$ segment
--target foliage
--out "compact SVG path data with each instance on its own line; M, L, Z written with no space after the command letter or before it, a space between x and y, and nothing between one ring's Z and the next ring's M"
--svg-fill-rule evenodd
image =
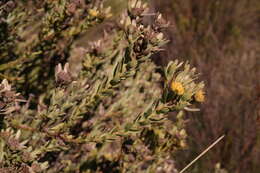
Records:
M164 68L160 68L151 62L150 57L157 52L161 51L163 46L167 41L161 31L167 24L160 14L155 15L153 25L147 25L144 21L144 16L147 11L147 5L137 0L129 1L128 8L112 28L104 32L104 37L96 41L89 41L89 46L79 46L78 42L88 31L111 16L109 9L104 7L101 1L90 1L46 0L41 2L37 1L6 2L1 5L1 27L2 33L0 73L3 78L0 88L1 101L0 142L0 171L5 172L148 172L177 172L175 165L175 152L186 147L186 139L185 124L183 116L185 110L194 110L194 103L204 101L203 82L197 82L197 74L195 68L191 68L189 64L172 61ZM173 87L177 82L181 92Z

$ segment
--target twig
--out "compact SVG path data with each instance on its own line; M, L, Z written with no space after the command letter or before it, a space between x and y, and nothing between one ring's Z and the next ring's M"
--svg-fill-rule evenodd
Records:
M185 107L183 108L187 111L193 112L197 112L201 110L200 109L194 108Z
M205 150L192 161L184 168L178 173L183 173L185 171L194 163L199 159L212 148L226 136L224 135L223 135L220 137L213 143Z

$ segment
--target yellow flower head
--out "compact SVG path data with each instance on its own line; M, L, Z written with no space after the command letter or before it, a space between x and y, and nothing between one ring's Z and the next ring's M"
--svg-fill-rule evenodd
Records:
M179 82L174 82L174 80L171 84L171 88L173 92L174 91L177 95L183 95L184 93L184 89L183 85Z
M92 17L97 17L99 13L100 12L94 9L89 9L88 11L89 15L94 16Z
M200 90L197 92L196 92L194 97L197 102L204 102L205 100L205 95L204 91Z

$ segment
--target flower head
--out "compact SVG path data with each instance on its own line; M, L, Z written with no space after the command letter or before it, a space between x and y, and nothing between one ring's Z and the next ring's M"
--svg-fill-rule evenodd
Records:
M69 65L67 62L64 66L64 67L63 69L61 64L58 64L55 68L55 78L57 83L63 84L67 84L71 82L72 81L71 74L69 70Z
M11 91L11 86L6 79L3 79L3 80L0 85L0 92Z
M171 83L171 87L170 85L172 91L173 91L178 95L183 95L184 93L184 89L183 85L179 82L172 81L174 82Z
M204 91L200 90L196 92L194 96L194 97L197 102L204 102L205 100L205 95Z
M89 15L93 17L97 17L99 13L100 12L94 9L89 9L88 14L89 12Z

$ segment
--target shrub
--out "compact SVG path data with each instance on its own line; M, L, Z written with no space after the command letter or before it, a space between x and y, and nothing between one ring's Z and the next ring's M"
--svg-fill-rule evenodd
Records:
M112 28L104 32L104 37L95 41L85 40L90 46L79 46L79 42L88 31L111 16L109 9L104 7L101 1L72 1L64 0L50 1L46 0L41 2L35 1L8 2L3 3L1 27L2 33L0 73L3 78L0 88L1 99L0 142L0 171L5 172L169 172L177 172L174 163L176 151L185 148L187 136L183 116L184 110L193 110L195 102L200 102L204 101L203 83L196 82L197 78L196 70L186 63L172 61L163 69L158 67L150 61L150 56L162 50L162 46L167 42L160 30L167 26L160 14L156 15L153 26L145 24L143 15L147 12L147 5L135 0L129 1L128 8Z

